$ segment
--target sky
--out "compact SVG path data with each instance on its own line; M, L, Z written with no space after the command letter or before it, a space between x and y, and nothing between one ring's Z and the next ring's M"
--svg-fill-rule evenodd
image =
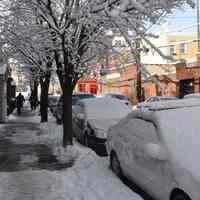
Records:
M183 9L185 10L174 10L173 14L168 15L165 19L165 20L164 26L169 34L196 34L197 28L196 9L192 9L192 8L187 7ZM162 26L158 26L153 28L156 30L158 29Z

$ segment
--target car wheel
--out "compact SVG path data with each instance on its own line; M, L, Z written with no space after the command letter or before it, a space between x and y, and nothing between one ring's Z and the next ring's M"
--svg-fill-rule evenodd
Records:
M110 165L113 172L120 178L124 177L123 176L122 170L120 164L120 163L116 154L117 153L112 153L111 156L110 161Z
M172 200L191 200L189 196L186 194L182 193L178 193L174 195L173 195L171 199Z

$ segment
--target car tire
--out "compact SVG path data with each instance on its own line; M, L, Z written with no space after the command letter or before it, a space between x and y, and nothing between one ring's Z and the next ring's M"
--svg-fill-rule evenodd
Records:
M191 200L191 198L186 194L181 192L179 193L174 194L170 200Z
M116 153L113 152L111 155L110 160L110 165L112 170L120 179L123 178L123 175L120 163L118 158L116 154Z

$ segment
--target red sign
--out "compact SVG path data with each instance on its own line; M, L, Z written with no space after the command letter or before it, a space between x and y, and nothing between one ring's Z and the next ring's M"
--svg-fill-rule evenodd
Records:
M79 92L86 92L94 94L98 93L97 92L97 83L96 79L82 79L77 82Z

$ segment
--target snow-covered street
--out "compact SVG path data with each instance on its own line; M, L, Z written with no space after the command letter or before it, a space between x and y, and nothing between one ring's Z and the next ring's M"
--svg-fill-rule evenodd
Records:
M91 200L102 200L106 199L111 200L122 200L126 199L131 200L140 200L142 199L122 183L112 172L109 168L106 159L98 157L94 152L87 148L83 147L77 143L70 149L65 150L59 146L61 143L62 137L61 126L56 125L53 118L50 117L50 122L42 125L39 124L39 118L37 113L32 113L25 108L21 117L11 115L7 124L1 125L0 130L1 139L0 146L0 157L2 161L0 168L0 199L9 200Z

